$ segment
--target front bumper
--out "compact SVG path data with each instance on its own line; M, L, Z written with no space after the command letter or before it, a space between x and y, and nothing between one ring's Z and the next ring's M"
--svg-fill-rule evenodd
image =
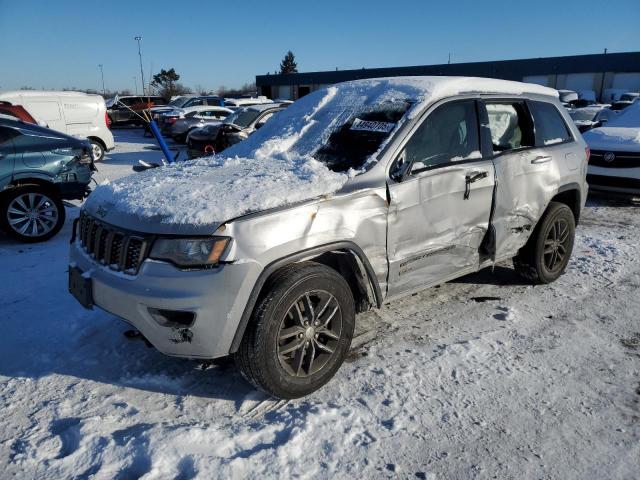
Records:
M79 268L91 280L94 304L106 311L120 317L138 329L151 344L161 352L168 355L191 358L210 359L227 355L252 288L259 274L258 264L250 262L241 264L227 264L213 269L184 271L167 263L148 259L143 262L137 275L133 276L113 271L93 261L76 241L71 245L70 266ZM149 312L148 308L195 312L195 322L188 329L164 326L156 322Z

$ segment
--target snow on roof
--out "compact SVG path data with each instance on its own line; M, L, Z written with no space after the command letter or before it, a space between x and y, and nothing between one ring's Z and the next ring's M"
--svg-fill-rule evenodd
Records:
M587 131L582 135L592 149L597 150L629 151L640 152L640 102L635 102L628 107L616 117L609 121L602 127L597 128Z
M330 134L359 112L384 103L409 102L412 106L405 117L396 124L389 137L409 118L437 99L463 93L493 93L512 94L533 93L558 97L555 90L536 85L489 79L454 77L395 77L344 82L309 94L282 111L246 140L226 150L219 155L171 165L137 174L96 188L85 204L90 211L101 202L108 203L111 209L140 217L151 217L165 223L201 225L214 224L252 212L273 208L334 193L340 189L354 173L335 173L313 158L313 154L325 143ZM268 104L255 108L271 108L274 104Z

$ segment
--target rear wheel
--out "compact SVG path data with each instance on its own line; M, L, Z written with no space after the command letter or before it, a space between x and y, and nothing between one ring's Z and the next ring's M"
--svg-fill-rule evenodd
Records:
M318 389L331 379L342 363L350 346L354 331L355 313L354 301L349 287L344 278L331 268L312 262L305 262L287 267L273 277L266 288L266 293L257 306L251 322L235 355L236 362L246 379L258 388L275 397L288 399L302 397Z
M23 242L32 243L48 240L56 234L62 227L65 221L65 214L64 205L57 195L37 185L30 185L10 190L0 204L0 224L7 234Z
M545 284L553 282L563 274L569 262L573 247L575 234L575 219L572 211L567 205L562 203L552 202L526 244L513 259L515 269L521 276L535 284Z

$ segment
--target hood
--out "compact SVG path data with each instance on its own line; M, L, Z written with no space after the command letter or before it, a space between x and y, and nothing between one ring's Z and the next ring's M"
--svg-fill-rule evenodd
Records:
M640 152L640 102L635 102L621 113L615 118L608 121L604 126L586 132L583 136L591 149L596 150L628 151L633 152Z
M216 156L185 162L181 162L135 174L111 183L105 183L97 187L84 203L86 211L108 223L136 231L171 234L212 234L221 223L246 214L269 209L314 198L337 191L349 180L346 174L332 172L321 163L309 158L228 158Z
M584 139L592 150L601 151L636 152L640 152L640 127L626 127L604 126L587 131L583 135Z

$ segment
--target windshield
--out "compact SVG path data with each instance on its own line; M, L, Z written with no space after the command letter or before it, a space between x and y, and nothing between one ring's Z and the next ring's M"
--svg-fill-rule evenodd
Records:
M631 94L622 94L619 99L621 101L632 101L636 99L637 97L637 95Z
M166 104L169 106L180 108L190 100L190 97L179 97Z
M275 160L312 159L321 162L334 171L361 170L371 166L376 155L410 114L413 108L424 96L424 85L417 80L415 86L408 82L398 86L395 79L377 79L375 80L343 84L312 92L280 112L249 138L225 150L223 155L250 158L268 157ZM235 112L225 122L231 122L242 113Z
M258 116L261 112L255 110L249 109L240 109L231 114L226 118L224 123L237 125L238 126L244 128L248 127Z

